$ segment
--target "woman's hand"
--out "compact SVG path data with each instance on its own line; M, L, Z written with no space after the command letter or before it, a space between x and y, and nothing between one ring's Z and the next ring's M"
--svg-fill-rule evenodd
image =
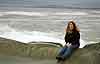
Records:
M66 46L69 47L71 46L71 43L67 43Z

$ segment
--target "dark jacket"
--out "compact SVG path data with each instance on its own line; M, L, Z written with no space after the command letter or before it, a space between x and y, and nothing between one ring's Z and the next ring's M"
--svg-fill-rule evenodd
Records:
M65 37L65 41L67 45L68 41L70 43L74 46L79 47L80 45L80 33L76 31L75 31L71 33L70 32L66 32Z

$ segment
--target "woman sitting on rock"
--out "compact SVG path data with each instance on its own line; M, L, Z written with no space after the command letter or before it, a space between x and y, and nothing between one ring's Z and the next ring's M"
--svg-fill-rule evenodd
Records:
M70 21L68 24L66 31L65 38L66 45L65 43L65 45L60 51L56 58L58 61L59 63L60 60L64 60L68 58L71 54L71 53L77 49L78 47L79 49L80 43L80 33L78 32L80 32L77 26L76 27L76 23L74 21Z

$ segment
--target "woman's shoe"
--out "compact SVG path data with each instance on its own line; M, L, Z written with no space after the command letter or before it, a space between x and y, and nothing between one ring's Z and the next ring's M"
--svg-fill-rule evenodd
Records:
M61 59L61 56L57 56L56 59Z

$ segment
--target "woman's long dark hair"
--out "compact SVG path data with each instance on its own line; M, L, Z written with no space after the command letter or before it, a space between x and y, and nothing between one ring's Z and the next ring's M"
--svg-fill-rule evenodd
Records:
M74 27L75 28L71 31L75 31L80 32L79 28L77 27L75 22L74 21L70 21L69 20L68 25L65 31L68 32L70 31L69 25L71 24L69 23L72 23Z

